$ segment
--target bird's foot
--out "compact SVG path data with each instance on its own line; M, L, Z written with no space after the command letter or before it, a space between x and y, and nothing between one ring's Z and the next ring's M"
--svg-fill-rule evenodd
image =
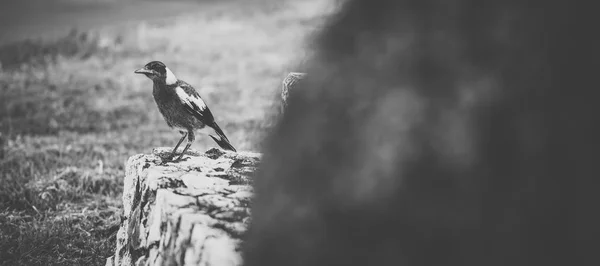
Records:
M160 159L161 163L158 165L165 165L166 163L171 161L175 154L171 153L168 155L164 154L158 154L158 156Z
M185 161L186 161L191 158L189 157L182 158L184 157L182 156L181 156L176 159L170 161L174 163Z
M186 161L191 157L183 157L183 154L179 155L175 160L175 154L172 154L164 158L162 158L162 162L161 165L165 165L167 163L176 163L184 161Z

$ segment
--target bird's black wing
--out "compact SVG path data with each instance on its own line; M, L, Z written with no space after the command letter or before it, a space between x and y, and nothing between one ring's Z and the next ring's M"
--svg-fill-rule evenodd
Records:
M206 125L211 125L214 121L214 117L210 110L198 93L192 86L185 82L181 80L177 82L177 86L175 90L185 109L191 114Z
M213 116L210 110L198 93L192 86L182 81L178 81L177 86L175 89L177 95L186 110L208 127L212 128L215 134L208 134L221 148L228 150L235 151L237 150L233 147L224 133L215 121Z

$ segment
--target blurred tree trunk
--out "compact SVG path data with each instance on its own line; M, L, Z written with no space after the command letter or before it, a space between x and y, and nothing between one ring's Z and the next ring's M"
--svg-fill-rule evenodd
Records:
M598 265L592 243L598 237L597 188L592 181L600 176L597 160L600 108L593 94L598 87L598 16L581 2L521 0L496 1L492 0L348 0L315 39L315 54L307 65L307 77L301 89L291 92L285 115L267 141L264 160L256 180L251 224L245 246L245 265Z

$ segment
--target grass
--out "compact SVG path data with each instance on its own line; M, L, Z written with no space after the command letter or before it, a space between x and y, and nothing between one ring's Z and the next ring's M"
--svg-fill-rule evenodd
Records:
M0 265L104 265L106 257L112 255L121 214L121 199L125 160L134 154L147 153L157 146L173 146L180 136L168 128L157 111L151 95L151 80L133 74L133 70L152 60L162 60L180 77L197 88L215 115L217 121L238 150L258 150L263 136L274 121L270 118L277 108L281 80L304 55L304 41L320 24L327 11L327 0L284 1L280 0L233 1L210 1L197 10L178 17L128 23L81 32L77 31L53 40L30 40L0 47L0 185ZM198 137L192 149L205 150L216 145L209 138Z

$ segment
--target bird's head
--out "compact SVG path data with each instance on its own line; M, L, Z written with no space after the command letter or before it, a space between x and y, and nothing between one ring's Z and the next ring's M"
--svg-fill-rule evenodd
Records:
M169 68L163 63L159 61L152 61L147 64L142 68L134 71L134 73L143 74L155 82L163 82L168 85L177 83L177 78Z

